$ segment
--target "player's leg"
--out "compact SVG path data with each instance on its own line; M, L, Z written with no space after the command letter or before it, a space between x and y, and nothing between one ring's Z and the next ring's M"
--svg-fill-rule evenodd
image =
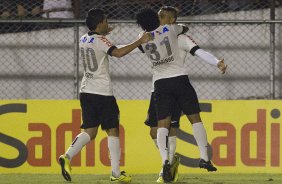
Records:
M152 138L153 142L158 150L157 137L157 131L158 127L157 118L155 107L154 98L154 93L153 91L151 95L149 107L146 120L145 120L144 124L150 127L150 137ZM164 183L162 176L162 168L157 179L157 183Z
M99 113L96 107L99 105L99 101L100 97L98 95L82 93L80 95L80 103L82 111L82 114L83 124L80 126L85 130L81 133L75 138L65 154L60 156L59 160L61 167L63 177L68 181L71 181L71 168L70 164L71 160L88 142L96 137L97 132L99 124L99 118L98 113ZM94 120L93 117L97 117Z
M178 104L175 99L172 99L171 103L172 109L171 108L172 114L171 123L170 127L169 138L169 160L172 165L175 161L176 142L176 138L177 130L179 129L180 125L180 118L182 113L181 110L180 106Z
M110 157L112 172L112 174L110 178L111 182L124 182L124 183L132 181L131 180L131 176L130 176L124 171L120 171L120 159L121 155L120 148L119 129L117 128L113 128L106 130L106 131L108 135L108 148L110 153Z
M193 114L187 115L187 116L192 125L195 139L199 148L200 154L200 158L201 158L199 162L199 167L207 169L207 171L215 171L217 170L212 164L208 156L208 145L206 129L205 129L201 119L199 113L195 113L197 114Z
M168 159L168 137L170 126L170 120L171 118L169 110L169 102L169 98L165 97L166 98L162 98L160 97L165 95L153 92L151 96L150 104L148 112L147 121L146 119L145 124L151 127L150 133L151 136L153 140L158 139L156 140L162 159L162 163L164 164L166 159L167 161ZM156 106L157 105L160 107L158 108L161 112L160 114L159 112L159 117L157 117ZM152 127L157 127L155 126L159 127L157 129ZM163 99L161 100L156 100L158 99ZM158 122L158 119L162 119L160 120Z
M59 162L61 166L61 171L63 176L67 181L71 181L71 167L70 163L73 157L79 152L80 152L83 147L91 140L95 138L97 133L98 127L93 127L95 128L90 128L83 130L85 131L76 136L72 143L64 155L61 155L59 158Z
M150 127L150 135L156 147L158 148L157 141L157 132L158 124L156 111L155 107L154 96L154 92L151 93L149 108L148 107L147 117L144 123L146 125Z
M77 153L81 151L82 148L96 136L98 127L93 128L85 129L84 132L83 132L76 136L72 143L69 147L65 154L60 156L59 158L59 162L61 166L61 171L63 176L67 181L71 181L71 167L70 163L72 159Z
M158 121L157 138L157 142L160 153L162 159L163 169L163 176L164 182L168 182L172 181L171 169L171 165L169 161L168 152L168 141L169 129L171 118L171 116L169 116L164 119L162 119Z
M179 129L180 125L180 121L181 113L182 115L181 109L174 99L174 101L172 103L172 115L171 126L169 136L169 158L171 165L171 171L173 179L173 182L177 182L178 180L179 175L178 172L178 167L180 163L180 158L179 156L175 154L176 148L176 138L177 130Z
M89 128L85 129L84 132L83 132L76 136L72 143L68 149L65 154L67 158L71 161L74 156L87 144L91 140L95 139L96 136L98 131L98 125L97 127Z
M169 132L168 143L168 154L169 154L168 158L170 163L172 164L173 162L176 149L176 136L177 128L171 127Z
M157 138L157 142L159 150L161 155L163 165L166 162L164 161L169 161L168 154L168 139L171 117L172 116L169 116L164 119L158 121Z
M177 170L179 163L179 157L175 156L176 144L176 134L177 130L175 129L179 128L179 121L180 115L181 113L179 107L179 113L175 114L172 115L174 119L171 123L172 127L170 129L168 140L169 161L172 163L173 170L175 170L172 172L177 174L173 174L173 178L177 181L178 177L178 170ZM145 125L149 126L150 128L150 135L156 147L158 148L157 139L157 128L158 130L157 123L157 117L155 108L154 97L154 93L152 93L149 106L147 118L145 121ZM157 183L164 183L163 176L163 169L160 170L159 176L157 180Z
M110 158L112 173L110 177L111 182L130 182L131 180L131 176L127 175L128 174L124 171L120 171L120 160L121 154L119 132L119 112L118 105L117 105L115 97L111 96L109 96L104 98L105 104L105 108L102 110L101 127L104 131L105 130L108 136L108 147L110 154Z
M145 125L146 125L150 127L150 135L153 141L157 148L158 148L157 141L157 134L158 124L156 111L155 107L154 96L154 92L152 92L150 100L150 104L149 106L147 118L145 121ZM173 129L170 129L168 141L169 151L169 161L172 162L174 155L176 147L176 131L173 127ZM177 114L178 118L177 120L173 120L173 125L175 125L179 127L179 118L178 114L181 114L179 113ZM178 107L179 111L181 110Z
M168 143L169 149L169 160L170 162L173 161L174 153L175 155L176 145L176 133L178 128L175 128L171 127L169 133ZM158 148L157 141L157 131L158 127L150 127L150 135L156 147Z
M168 78L166 79L162 79L155 81L154 86L155 90L154 99L156 106L157 117L158 121L157 140L159 150L162 158L163 170L163 178L165 182L171 182L173 178L172 179L171 170L171 163L169 162L168 149L168 141L170 125L171 121L172 109L172 102L174 99L172 92L176 89L173 88L174 84L174 79L172 78Z
M171 102L171 98L169 94L165 93L165 89L162 89L163 85L166 85L161 80L155 82L155 87L159 83L161 84L159 85L161 89L158 90L161 92L155 91L154 96L156 98L154 98L156 106L156 112L158 121L157 138L157 142L160 153L162 160L162 164L164 165L166 161L169 163L168 152L168 138L171 120L171 106L170 108Z
M194 136L195 138L200 151L200 157L201 157L199 165L201 168L202 166L201 164L204 160L207 166L208 165L207 167L203 167L205 168L209 171L216 171L215 167L211 165L208 156L208 152L207 150L208 146L207 135L201 119L199 114L200 110L198 98L194 88L193 87L190 82L188 76L185 77L182 77L182 81L179 81L181 82L183 87L177 91L180 94L178 100L178 104L181 106L182 110L192 124L193 128Z
M168 139L169 159L170 163L172 163L172 169L173 167L172 175L175 180L173 181L176 182L178 178L178 167L180 160L180 158L179 157L175 155L176 145L176 133L178 128L175 128L171 127L170 130ZM152 139L155 144L155 145L158 149L157 140L157 131L158 127L150 127L150 135ZM163 174L163 169L161 169L158 179L157 178L157 183L163 183L164 181L162 176Z

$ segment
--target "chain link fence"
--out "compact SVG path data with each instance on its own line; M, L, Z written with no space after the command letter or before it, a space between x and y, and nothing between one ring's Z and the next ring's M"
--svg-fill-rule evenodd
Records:
M197 92L200 99L279 99L282 95L282 49L281 45L282 31L282 21L277 19L282 16L282 10L281 1L255 0L256 1L230 0L215 1L211 0L200 0L148 1L134 0L130 1L112 0L101 1L89 0L71 1L65 0L49 1L57 4L48 4L46 0L38 1L19 1L28 3L19 5L17 1L7 1L3 0L0 6L0 88L1 99L77 99L83 66L79 60L78 39L87 31L83 19L87 10L93 7L99 7L106 10L111 23L115 28L109 36L114 44L127 44L135 40L141 29L135 25L134 15L141 7L151 7L157 10L163 5L170 5L178 7L181 11L179 21L189 25L189 34L198 44L201 48L212 53L219 58L225 58L228 68L226 75L221 75L217 68L209 65L188 53L185 62L190 79ZM110 70L114 87L114 94L119 99L149 99L152 84L151 63L143 53L133 53L119 59L110 57Z
M147 7L151 7L157 11L162 5L169 5L177 7L180 11L180 16L183 17L188 16L207 15L230 12L236 12L245 11L247 14L252 15L250 11L264 9L270 9L271 6L278 7L282 4L281 0L254 0L250 1L242 0L0 0L0 12L1 18L37 18L41 17L46 18L74 18L76 19L85 18L87 11L94 7L103 8L111 19L121 19L130 20L134 18L135 14L140 8ZM223 14L221 16L217 16L217 19L230 19ZM250 19L261 19L257 16L255 17L247 17ZM243 20L244 16L233 18ZM209 18L214 19L216 18L208 16Z

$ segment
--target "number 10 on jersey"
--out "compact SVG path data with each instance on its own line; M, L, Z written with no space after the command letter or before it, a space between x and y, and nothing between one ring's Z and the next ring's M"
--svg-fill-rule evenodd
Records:
M81 48L81 56L83 63L84 70L85 72L87 71L94 72L98 69L98 65L96 57L95 52L92 48L87 48L86 50L83 48Z

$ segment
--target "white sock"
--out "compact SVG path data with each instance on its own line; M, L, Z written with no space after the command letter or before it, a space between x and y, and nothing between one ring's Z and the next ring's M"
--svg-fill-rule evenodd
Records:
M172 163L175 153L176 147L176 136L170 136L168 139L169 145L168 143L169 149L169 162Z
M70 161L85 145L91 140L90 135L85 132L80 133L76 138L75 138L73 142L68 149L66 153L67 159L68 157Z
M162 159L162 163L164 164L166 159L167 161L168 159L168 134L169 132L167 128L158 128L157 133L157 140L158 146Z
M153 139L154 142L156 147L157 147L158 150L158 146L157 139Z
M119 177L120 175L120 155L121 157L120 148L120 142L119 137L109 136L108 137L108 146L110 153L111 164L112 170L112 175L115 177Z
M192 124L193 128L194 136L195 138L200 151L200 157L206 161L209 161L207 149L208 146L207 137L206 131L204 127L202 122L200 122Z

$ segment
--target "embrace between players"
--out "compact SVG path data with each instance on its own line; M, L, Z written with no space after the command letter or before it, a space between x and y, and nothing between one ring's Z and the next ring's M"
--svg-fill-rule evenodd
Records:
M87 15L86 22L89 32L82 36L79 43L81 54L81 58L84 68L84 75L81 83L80 92L80 102L82 110L82 116L83 122L81 128L85 130L75 138L65 154L59 157L59 162L61 166L62 174L66 181L71 181L71 168L70 164L71 160L85 145L96 137L100 125L103 130L105 130L108 136L108 146L110 154L111 168L110 182L130 182L132 177L124 171L120 171L120 166L119 115L119 109L113 94L113 90L109 72L109 60L108 56L121 57L129 53L138 47L140 51L146 54L152 63L153 76L152 91L147 120L144 123L150 127L150 134L160 152L162 160L162 166L157 182L161 183L168 182L176 182L178 179L178 167L181 159L175 154L176 146L176 131L179 126L179 121L181 114L185 114L191 123L193 128L194 136L200 151L199 167L212 171L218 170L212 164L208 155L207 148L208 144L206 131L200 117L200 111L198 99L195 91L190 82L186 71L184 65L186 53L188 52L201 58L208 63L218 67L220 71L224 74L227 67L223 59L219 60L211 54L200 48L190 37L185 34L188 30L188 26L176 24L177 14L177 8L166 6L160 9L158 13L149 8L143 9L136 15L137 24L145 31L139 35L140 38L131 44L118 48L109 41L106 36L111 29L108 26L107 18L103 10L99 9L90 9Z

